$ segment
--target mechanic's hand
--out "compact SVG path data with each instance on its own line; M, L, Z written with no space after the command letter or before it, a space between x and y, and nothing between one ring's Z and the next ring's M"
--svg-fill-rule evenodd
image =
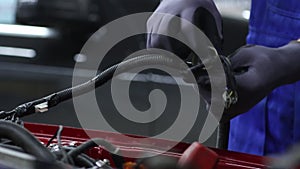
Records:
M231 118L239 114L246 112L254 106L260 101L276 87L280 85L278 80L283 78L283 71L277 66L281 65L276 60L281 57L278 51L277 53L275 48L270 48L261 46L249 45L241 48L231 55L230 59L237 83L238 101L237 103L231 106L229 110L225 111L225 116Z
M279 61L281 57L280 52L276 52L277 49L260 46L249 45L243 47L239 49L229 57L236 82L237 86L238 99L237 103L231 105L229 109L224 109L224 112L222 120L223 122L227 121L236 116L247 111L255 105L261 100L276 87L280 85L279 79L282 79L284 75L283 71L279 69L280 64ZM197 77L197 81L200 93L209 105L212 102L221 102L222 97L216 98L211 98L211 94L210 87L211 86L209 77L206 74L201 76ZM214 84L217 88L219 84ZM221 91L225 89L220 89ZM218 81L214 82L218 83Z
M218 50L220 50L222 41L222 28L221 17L213 1L211 0L163 0L156 10L155 12L160 13L164 13L174 15L185 19L189 21L195 25L203 31L210 40L214 46ZM174 23L171 19L161 18L163 19L158 19L152 15L149 19L147 23L147 28L150 32L148 36L147 43L147 48L158 48L162 49L167 50L176 54L184 60L192 51L187 47L181 43L165 36L155 34L154 32L162 32L167 33L171 32L176 34L177 33L182 33L185 37L194 47L198 45L197 40L200 37L195 37L194 34L188 26L181 23Z
M292 42L284 46L277 48L272 48L255 45L249 45L242 47L230 56L229 57L236 81L237 85L238 99L237 103L232 105L229 109L225 109L223 116L222 121L225 122L236 116L249 110L266 96L274 89L282 85L293 83L300 80L300 67L299 65L300 59L299 55L300 51L300 43ZM220 102L220 98L211 98L210 85L211 87L210 81L208 76L204 74L196 78L199 87L200 93L209 104L214 101L216 102ZM218 86L218 80L217 82L213 85Z

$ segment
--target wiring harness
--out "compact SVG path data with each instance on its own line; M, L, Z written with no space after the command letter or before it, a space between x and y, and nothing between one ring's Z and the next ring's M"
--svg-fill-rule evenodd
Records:
M64 101L71 99L72 97L76 97L93 90L109 81L113 76L127 71L137 67L148 65L161 65L169 67L175 69L185 71L189 70L184 70L184 66L179 64L179 63L168 57L154 54L148 54L129 59L117 64L110 67L96 76L90 80L82 84L60 91L39 99L26 103L20 105L14 109L10 111L0 111L0 119L4 119L13 121L17 121L18 118L26 116L35 113L42 113L48 111L48 109L55 106ZM236 89L235 79L231 69L230 63L228 59L224 56L220 56L226 76L227 87L223 96L225 103L225 107L228 108L233 104L237 102L238 97ZM204 64L198 64L190 68L193 74L199 76L199 72L205 72L205 68ZM117 68L119 70L116 72Z
M90 80L84 83L78 85L52 94L37 100L22 104L10 111L0 111L0 147L4 147L18 151L24 152L32 155L42 162L55 165L55 168L71 168L102 169L110 169L112 168L106 160L96 160L84 153L88 150L99 145L103 147L110 152L114 152L111 156L117 168L123 168L124 161L121 156L118 155L118 148L110 143L100 138L94 138L76 147L62 145L61 138L61 134L63 130L63 126L59 126L59 127L53 136L46 145L42 145L35 137L20 125L22 122L19 118L35 113L42 113L64 101L81 95L87 92L91 91L109 81L114 76L140 66L151 65L162 65L181 71L183 76L188 71L192 72L194 76L198 76L206 72L204 65L200 63L189 68L189 70L186 70L184 65L180 62L174 60L168 57L155 54L150 54L132 58L110 67ZM228 108L237 101L237 96L235 80L231 68L229 60L226 57L220 56L226 75L227 87L223 97L227 108ZM144 168L142 164L134 166L137 169ZM58 143L52 143L55 138ZM167 166L174 166L173 163L169 165ZM148 166L149 169L152 167Z

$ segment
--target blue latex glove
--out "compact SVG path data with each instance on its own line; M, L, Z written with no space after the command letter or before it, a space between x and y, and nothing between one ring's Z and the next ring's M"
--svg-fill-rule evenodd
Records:
M171 14L176 16L181 17L189 21L195 25L203 31L210 40L217 50L220 52L222 40L222 24L221 17L213 1L211 0L163 0L154 12ZM184 59L191 53L190 49L181 43L179 43L173 39L160 35L149 33L147 40L147 48L158 48L167 50L176 54ZM165 19L159 20L151 16L148 21L147 26L148 31L153 32L153 30L159 30L163 32L180 32L184 34L186 38L190 41L193 46L197 46L197 44L193 44L193 42L198 42L194 39L200 38L193 35L193 34L186 25L174 25L171 20Z

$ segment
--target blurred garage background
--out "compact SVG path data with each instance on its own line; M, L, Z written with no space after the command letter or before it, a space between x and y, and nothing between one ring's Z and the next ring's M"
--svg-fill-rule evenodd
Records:
M71 86L73 69L75 63L85 62L87 58L79 54L83 45L93 32L103 25L121 16L139 12L153 11L159 5L159 0L38 0L0 0L0 110L9 110L22 103L47 95L51 93ZM224 53L229 54L245 43L249 16L250 0L215 0L223 18L224 32ZM100 104L106 117L114 120L115 127L119 132L143 135L154 135L171 125L175 117L174 112L177 106L172 106L160 120L147 125L134 124L128 124L117 118L116 111L110 100L100 98L106 98L110 88L109 83L96 90L97 97L102 100ZM151 76L147 78L139 78L134 81L131 95L133 104L142 109L147 109L147 100L149 92L156 88L161 88L171 100L171 103L176 104L176 85L171 81L151 78L152 73L145 72L143 76ZM45 114L38 114L23 118L23 121L54 124L61 124L69 126L80 127L74 111L72 101L68 101L52 109ZM117 48L108 54L104 67L120 61L129 54L145 47L145 36L138 36L127 39L126 42L118 44ZM201 108L196 124L186 138L187 142L197 140L206 115L205 111ZM216 134L204 144L215 147ZM126 81L126 77L119 80Z

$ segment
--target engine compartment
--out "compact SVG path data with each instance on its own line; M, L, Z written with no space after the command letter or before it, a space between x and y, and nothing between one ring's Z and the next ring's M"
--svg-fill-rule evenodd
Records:
M14 158L1 158L0 164L5 164L9 166L17 166L22 164L19 168L46 168L55 168L59 167L64 168L120 168L128 169L149 168L189 168L183 163L192 163L191 168L203 168L207 169L212 168L234 168L238 169L247 168L267 168L266 162L267 158L251 155L204 147L198 143L189 144L181 142L166 152L161 151L173 141L152 138L148 145L142 144L135 142L135 138L142 138L141 136L127 135L133 139L122 140L121 134L101 131L80 129L80 128L65 127L53 125L38 124L32 123L25 123L24 127L29 131L40 141L43 146L48 146L48 149L54 154L56 154L56 161L51 164L38 160L34 160L40 158L25 153L27 156L16 154ZM75 149L84 144L89 140L91 135L95 138L102 139L113 145L119 149L118 156L107 151L107 146L90 145L85 148L83 153L79 153L81 159L82 157L91 162L87 163L78 160L71 162L67 160L63 160L59 156L59 150L61 145L68 153L73 149ZM58 129L62 129L60 134L60 140L54 139L50 140L56 135ZM146 154L151 154L155 156L146 158L134 158L134 157L142 156ZM198 150L195 154L195 145L198 146ZM3 151L0 148L0 157ZM95 166L90 166L89 164L93 164ZM11 150L15 152L19 150ZM20 157L19 162L17 157ZM13 148L5 147L6 148L12 149Z

